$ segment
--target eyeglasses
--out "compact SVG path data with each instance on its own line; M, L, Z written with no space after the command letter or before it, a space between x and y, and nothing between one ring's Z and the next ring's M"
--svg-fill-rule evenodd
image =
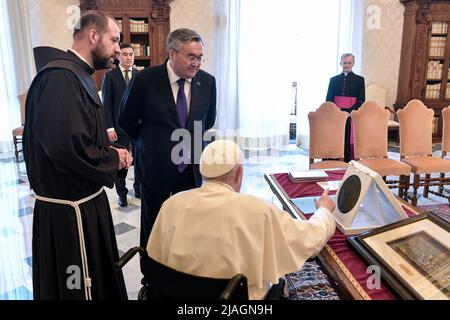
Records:
M181 53L177 50L173 49L172 50L176 52L182 56L191 63L192 63L196 62L201 63L205 62L206 58L202 55L203 56L197 56L199 57L192 55L185 55Z

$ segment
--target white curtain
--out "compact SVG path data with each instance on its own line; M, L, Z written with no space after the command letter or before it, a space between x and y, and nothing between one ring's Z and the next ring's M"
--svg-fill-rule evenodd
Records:
M362 40L363 0L318 0L309 2L294 0L278 0L275 6L272 0L227 0L219 5L218 14L221 18L218 30L218 38L223 45L219 50L216 73L219 85L218 128L221 133L229 135L231 128L243 148L254 149L278 148L288 144L290 114L292 107L294 91L291 83L298 82L298 104L297 133L302 146L308 147L309 127L307 117L308 112L316 109L325 99L329 78L339 72L339 58L342 53L353 52L357 57L357 65L354 71L359 71Z
M29 14L29 0L21 0L17 1L7 0L0 0L0 37L0 64L2 68L0 75L0 116L0 152L7 152L12 151L12 130L21 125L20 108L17 96L21 93L28 89L35 74L35 70L31 42Z

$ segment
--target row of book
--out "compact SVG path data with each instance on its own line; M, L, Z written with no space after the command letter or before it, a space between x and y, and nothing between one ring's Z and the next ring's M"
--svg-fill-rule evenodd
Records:
M143 20L139 20L129 19L130 21L130 32L149 32L149 25L147 21Z
M432 127L432 132L433 134L437 134L438 132L439 121L439 117L434 116L436 117L433 118Z
M440 97L441 84L439 83L437 84L429 84L426 86L425 99L439 99Z
M439 60L432 60L428 62L427 75L427 80L440 80L442 79L443 65Z
M438 57L446 56L445 55L446 45L447 41L447 37L431 37L430 43L429 56Z
M450 99L450 82L447 83L446 94L446 99ZM450 73L450 70L449 71Z
M432 34L447 34L448 30L448 22L435 22L431 24L431 30Z
M130 44L134 52L134 55L138 57L142 57L143 56L147 57L150 56L150 47L147 45L145 45L137 43L132 43Z
M130 32L149 32L149 24L145 20L141 20L129 19L130 23ZM117 19L119 30L121 32L123 32L123 19Z

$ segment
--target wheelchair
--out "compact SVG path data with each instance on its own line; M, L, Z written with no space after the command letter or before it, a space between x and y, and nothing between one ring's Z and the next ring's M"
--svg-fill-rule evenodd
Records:
M224 279L204 277L190 274L179 271L162 264L148 256L147 251L141 247L135 247L128 250L119 260L116 264L117 268L122 269L126 264L130 260L138 253L140 255L142 272L144 276L142 283L143 287L139 291L138 296L138 300L144 300L148 301L153 300L165 301L172 300L219 300L244 301L249 299L248 292L247 277L242 274L237 274L231 278ZM279 300L282 296L285 283L284 279L280 277L279 284L272 286L264 300Z

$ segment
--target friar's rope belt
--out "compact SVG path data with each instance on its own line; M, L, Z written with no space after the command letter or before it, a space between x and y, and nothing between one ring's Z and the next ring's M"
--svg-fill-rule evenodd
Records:
M81 214L80 205L89 201L95 198L103 192L104 188L102 187L99 191L87 197L77 201L73 201L43 197L36 194L35 198L41 201L52 203L68 205L72 206L75 210L77 222L78 233L79 237L80 251L83 273L84 281L84 285L86 300L92 300L91 291L92 281L89 275L88 264L84 236Z

